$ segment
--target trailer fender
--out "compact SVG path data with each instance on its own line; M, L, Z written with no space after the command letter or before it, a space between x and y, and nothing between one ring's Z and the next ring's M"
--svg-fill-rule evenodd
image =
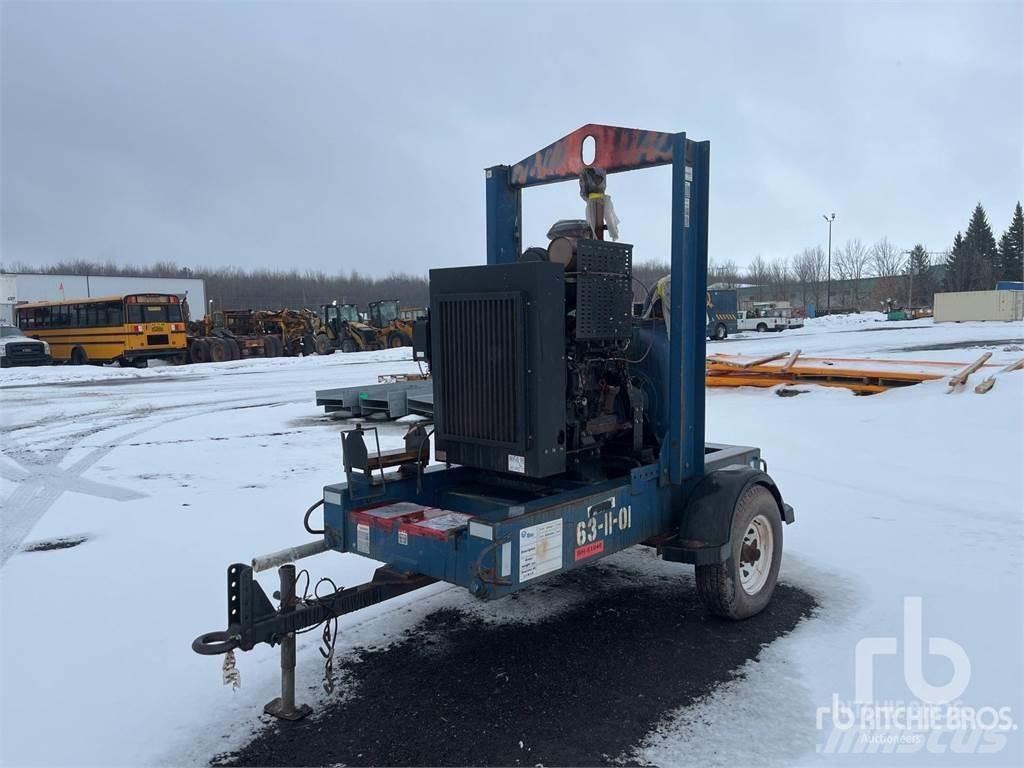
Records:
M663 559L699 565L722 562L731 555L731 535L734 513L740 497L753 485L762 485L770 491L778 504L782 521L788 524L795 520L792 507L784 503L778 487L766 472L746 466L735 466L713 471L699 481L687 498L681 514L678 538L661 548Z

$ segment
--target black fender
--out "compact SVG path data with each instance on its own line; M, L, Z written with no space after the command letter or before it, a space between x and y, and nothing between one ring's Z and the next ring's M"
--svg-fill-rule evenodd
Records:
M686 500L681 513L678 537L661 548L661 555L667 560L690 563L698 565L723 562L729 558L731 551L731 534L735 510L740 498L751 486L762 485L770 491L777 502L783 522L790 524L795 519L792 507L784 503L778 487L766 472L743 464L710 472L695 485Z

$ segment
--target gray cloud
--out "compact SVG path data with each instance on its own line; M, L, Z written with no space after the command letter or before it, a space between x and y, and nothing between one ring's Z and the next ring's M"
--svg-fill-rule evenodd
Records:
M2 15L2 261L42 264L65 258L302 269L424 272L429 266L480 262L484 251L483 167L520 158L589 121L687 133L712 142L711 254L718 260L787 255L825 240L824 211L837 211L835 239L888 237L901 246L945 247L980 199L1001 230L1024 186L1021 139L1024 134L1024 5L1015 2L950 4L472 5L153 3L4 3ZM612 177L610 184L628 241L636 243L639 259L664 259L668 246L668 173L660 169ZM578 215L583 207L572 185L554 185L524 194L526 241L539 243L553 219Z

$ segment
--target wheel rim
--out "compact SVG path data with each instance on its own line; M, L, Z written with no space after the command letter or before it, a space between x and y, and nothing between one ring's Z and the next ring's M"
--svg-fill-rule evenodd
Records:
M756 595L766 585L771 567L774 544L771 526L765 515L757 515L751 521L744 535L741 547L739 569L741 586L748 595Z

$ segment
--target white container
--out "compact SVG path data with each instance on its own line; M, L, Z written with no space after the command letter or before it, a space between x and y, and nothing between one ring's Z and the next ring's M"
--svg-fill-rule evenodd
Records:
M985 321L1011 321L1024 319L1024 291L991 290L989 291L974 291L934 294L934 322Z

